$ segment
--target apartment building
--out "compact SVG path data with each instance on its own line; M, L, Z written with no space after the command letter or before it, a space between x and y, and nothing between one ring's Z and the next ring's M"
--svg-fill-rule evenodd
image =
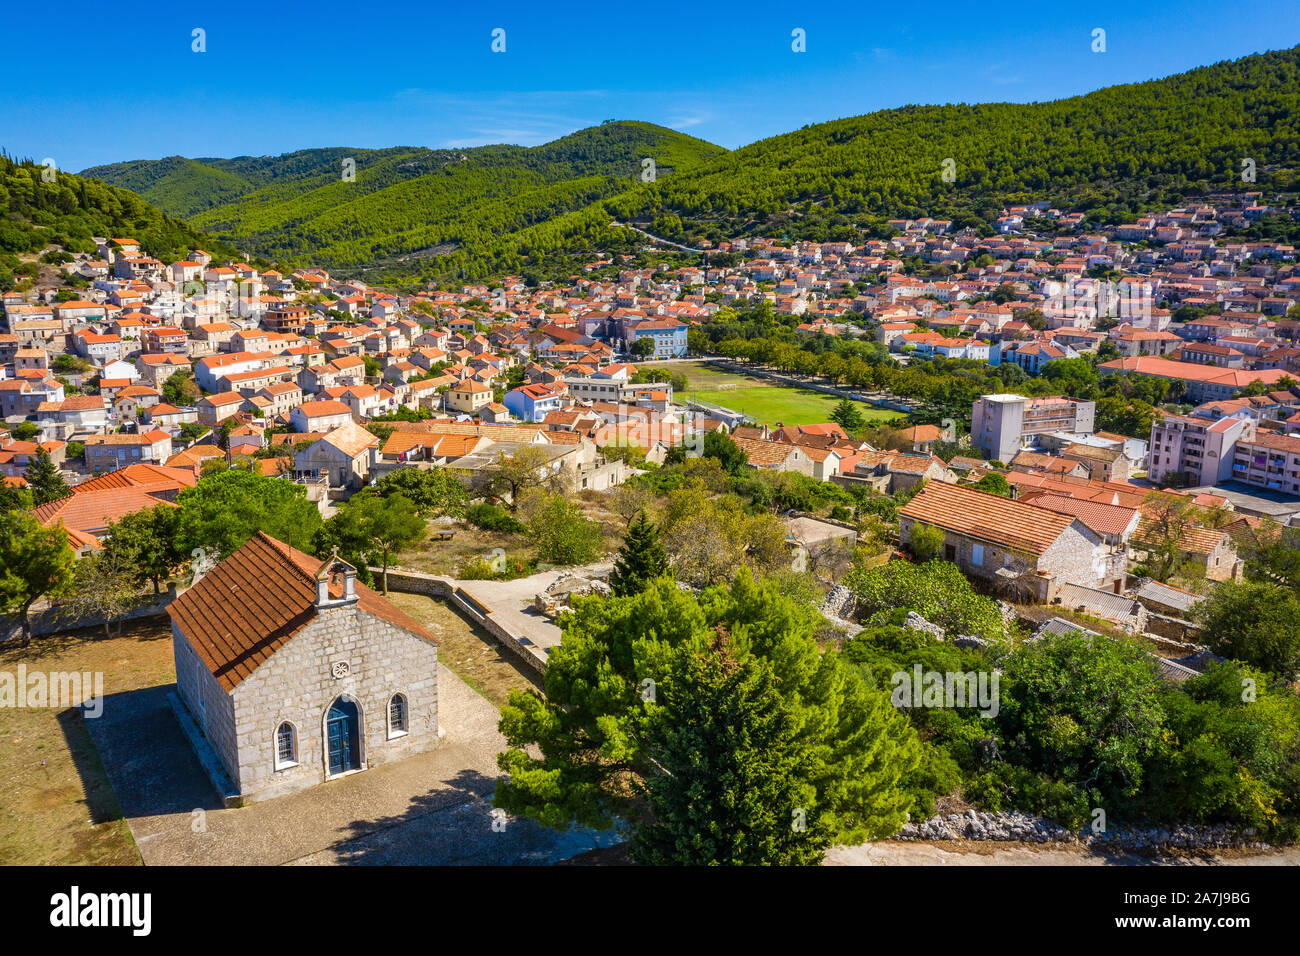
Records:
M983 396L973 404L971 440L989 459L1008 462L1023 448L1032 445L1037 435L1055 432L1089 435L1094 431L1095 403L1061 396L1028 397L1010 393Z
M1152 425L1147 477L1154 482L1167 482L1172 475L1181 475L1193 486L1213 484L1233 478L1234 446L1240 438L1255 431L1255 422L1244 418L1210 418L1163 413L1157 416Z
M1236 480L1255 487L1300 495L1300 436L1279 434L1252 428L1252 435L1238 440L1232 453L1231 476Z

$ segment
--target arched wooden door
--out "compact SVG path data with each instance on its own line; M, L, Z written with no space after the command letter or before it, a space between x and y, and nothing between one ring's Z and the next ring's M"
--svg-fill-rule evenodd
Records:
M359 739L359 715L355 702L349 699L340 697L331 705L326 721L327 739L327 749L329 773L333 775L361 768L361 757Z

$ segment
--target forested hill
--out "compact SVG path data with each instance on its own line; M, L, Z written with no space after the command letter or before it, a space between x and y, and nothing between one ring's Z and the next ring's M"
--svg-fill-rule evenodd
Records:
M684 240L759 233L815 238L852 238L864 219L926 216L949 218L970 213L988 221L1009 203L1048 199L1057 207L1094 210L1093 218L1117 223L1142 205L1177 202L1182 196L1217 191L1295 187L1300 160L1300 46L1209 66L1163 79L1106 88L1086 95L1045 103L905 107L810 126L727 153L663 183L645 187L607 204L617 218L644 222L657 235ZM1257 185L1241 182L1242 159L1255 160ZM954 182L943 181L944 159L953 159Z
M598 252L633 251L645 240L609 225L613 218L688 244L745 235L832 240L887 234L885 219L927 215L986 227L1006 205L1046 199L1058 208L1087 210L1092 222L1123 222L1138 212L1221 191L1296 189L1300 157L1300 51L1299 47L1207 66L1168 78L1107 88L1083 96L1043 103L904 107L810 126L729 152L664 128L642 123L607 123L538 147L489 146L470 149L311 150L275 157L123 163L86 172L132 189L191 224L280 262L327 265L373 281L485 279L508 271L555 278L568 275ZM640 162L646 156L656 159L657 182L640 182ZM339 165L349 155L356 159L356 182L343 182ZM1254 160L1255 183L1241 181L1242 159ZM952 182L944 181L945 159L952 159Z
M705 141L644 122L608 122L537 147L497 146L437 150L407 146L372 151L342 147L306 150L274 157L133 161L88 169L82 174L133 190L172 214L269 258L341 268L408 262L414 270L422 259L443 259L448 252L467 247L477 254L495 239L586 207L639 183L643 160L653 159L657 178L670 178L724 151ZM355 178L349 182L342 174L345 159L355 161Z
M46 167L0 155L0 263L6 273L18 263L18 255L37 252L52 244L69 251L95 252L92 236L135 238L151 254L169 263L199 247L216 255L236 255L235 250L162 212L131 191L58 170L51 182L45 181Z

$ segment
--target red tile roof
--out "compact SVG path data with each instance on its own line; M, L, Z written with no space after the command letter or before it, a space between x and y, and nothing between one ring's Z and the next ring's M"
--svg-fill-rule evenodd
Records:
M315 575L322 564L321 560L302 553L260 531L168 606L169 616L222 687L230 692L317 616ZM437 645L438 641L420 625L360 582L355 582L359 609ZM331 598L342 597L342 583L331 584Z
M953 532L1037 555L1041 554L1059 538L1075 519L1041 507L939 481L931 481L899 511L900 515Z

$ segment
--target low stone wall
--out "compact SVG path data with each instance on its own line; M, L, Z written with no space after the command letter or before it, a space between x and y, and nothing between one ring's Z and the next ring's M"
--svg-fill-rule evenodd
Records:
M102 628L106 622L100 616L68 617L60 614L60 608L55 605L49 605L29 613L33 637L95 627ZM168 606L177 597L176 583L170 583L167 591L159 595L144 595L136 606L125 613L120 620L125 621L156 617L165 613ZM0 643L22 638L21 619L12 615L0 616Z
M528 668L542 676L547 668L547 657L527 636L513 632L494 615L492 609L464 590L452 578L404 570L389 568L388 575L388 586L390 590L406 593L414 593L447 600L454 608L480 625L502 644L503 648ZM372 567L372 572L379 574L383 569Z
M450 597L455 587L454 581L447 577L398 569L390 567L388 571L387 583L389 589L405 593L415 593L433 597L446 598ZM371 566L371 570L376 576L377 582L382 576L383 568Z
M903 841L949 840L1044 843L1077 843L1099 849L1136 850L1249 848L1254 849L1269 849L1270 845L1258 840L1254 830L1241 831L1223 825L1159 827L1111 828L1102 833L1093 833L1089 828L1077 833L1044 819L1018 812L990 813L970 810L963 814L951 814L905 825L892 839Z
M1190 647L1197 645L1201 632L1200 627L1193 622L1148 611L1145 627L1148 636L1162 639L1167 642Z

